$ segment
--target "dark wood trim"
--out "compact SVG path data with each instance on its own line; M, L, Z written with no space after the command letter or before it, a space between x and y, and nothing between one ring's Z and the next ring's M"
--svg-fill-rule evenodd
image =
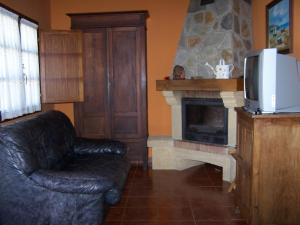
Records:
M35 20L27 16L26 16L23 14L9 7L2 3L0 3L0 7L2 7L12 12L13 13L18 14L20 18L23 18L29 21L38 25L40 24Z
M268 119L285 118L291 118L297 120L299 120L300 116L300 113L295 112L279 113L271 113L257 114L253 114L244 110L242 107L237 107L236 106L235 111L248 118L261 119L270 118Z
M122 12L115 12L93 13L73 13L67 14L71 19L71 29L85 29L97 28L120 27L127 27L146 26L146 20L149 16L148 11L124 11Z
M97 12L81 13L67 13L67 15L71 17L74 16L81 16L96 15L100 15L98 14L105 15L109 15L116 14L120 15L125 14L123 15L132 14L145 14L148 18L149 14L147 10L137 10L135 11L123 11L107 12Z
M196 91L243 91L243 79L239 78L235 79L210 79L188 80L157 80L156 83L156 90L159 91L187 91L191 90Z

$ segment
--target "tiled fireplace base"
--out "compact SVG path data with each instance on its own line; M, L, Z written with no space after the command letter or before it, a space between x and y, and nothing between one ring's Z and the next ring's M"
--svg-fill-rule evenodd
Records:
M205 163L208 163L222 167L223 171L223 180L231 182L235 178L236 166L235 160L233 158L227 151L232 147L223 146L219 146L200 144L192 142L180 141L174 140L170 137L150 137L148 140L148 147L152 147L152 169L182 170L198 165Z

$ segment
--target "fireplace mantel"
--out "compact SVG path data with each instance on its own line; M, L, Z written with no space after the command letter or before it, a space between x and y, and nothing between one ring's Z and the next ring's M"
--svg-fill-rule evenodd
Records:
M157 80L156 83L156 90L159 91L219 91L217 92L226 91L230 91L234 92L239 91L243 91L243 79L239 78L235 78L231 79L205 79L183 80Z

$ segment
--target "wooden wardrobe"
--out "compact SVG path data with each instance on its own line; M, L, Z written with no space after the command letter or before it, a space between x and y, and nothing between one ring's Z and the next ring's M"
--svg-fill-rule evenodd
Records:
M147 88L146 65L146 19L148 15L147 11L138 11L134 12L97 13L83 14L68 14L71 18L71 26L72 30L80 30L83 34L83 63L84 85L84 102L80 103L75 103L74 109L75 113L75 126L79 135L83 137L96 138L110 138L121 141L126 143L128 147L128 157L132 163L142 164L146 168L148 155L147 152L147 138L148 134L147 121Z

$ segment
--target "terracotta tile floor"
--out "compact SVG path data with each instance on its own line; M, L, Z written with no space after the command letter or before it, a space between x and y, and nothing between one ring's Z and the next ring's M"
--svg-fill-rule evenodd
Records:
M222 181L222 172L220 168L209 164L198 166L182 171L151 170L145 171L138 167L135 167L131 169L123 197L120 203L110 208L105 220L105 225L246 225L246 223L239 214L235 212L234 201L234 193L227 193L229 183Z

